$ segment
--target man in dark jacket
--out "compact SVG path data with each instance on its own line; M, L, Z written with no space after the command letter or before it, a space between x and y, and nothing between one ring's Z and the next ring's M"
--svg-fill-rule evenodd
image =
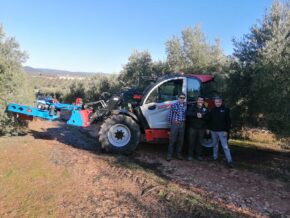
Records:
M208 115L208 109L205 107L204 102L204 98L200 95L197 100L197 103L188 107L187 114L187 121L189 137L188 140L189 143L188 148L188 155L187 160L191 161L193 156L193 152L195 152L197 160L202 160L201 154L202 152L202 147L201 143L204 136L207 125L206 126Z
M215 161L218 157L218 142L220 141L223 148L227 163L229 167L233 167L231 154L228 145L227 135L228 136L231 124L230 115L230 109L225 107L222 103L222 99L220 97L216 97L214 101L215 105L215 107L210 111L209 116L209 128L211 131L212 138L213 142L213 158Z

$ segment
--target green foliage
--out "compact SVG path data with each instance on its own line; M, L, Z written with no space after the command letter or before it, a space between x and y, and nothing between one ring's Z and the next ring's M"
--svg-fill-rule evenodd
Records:
M20 50L19 45L14 38L6 37L4 32L2 26L0 26L0 97L1 95L0 104L0 135L4 134L12 130L18 126L19 122L12 116L8 116L5 110L7 102L15 102L25 104L30 104L33 102L34 98L33 90L26 76L22 71L21 64L26 60L27 56L24 52Z
M100 77L96 76L91 79L90 80L88 84L88 88L86 92L86 96L89 102L90 101L96 101L104 97L101 95L105 92L111 93L111 89L114 85L114 83L113 79L110 79L106 77Z
M82 98L85 102L86 98L86 95L85 97L86 92L85 91L85 87L84 83L77 81L79 82L74 82L69 88L69 92L65 97L65 102L70 103L74 103L76 98Z
M48 77L50 76L42 76L44 75L38 76L33 76L28 74L29 79L31 82L32 86L37 93L37 95L51 96L56 98L61 101L63 101L64 96L69 92L69 88L75 81L76 80L61 78L54 76Z
M134 51L132 55L129 57L128 62L123 68L123 69L120 74L119 79L122 84L122 86L128 86L132 87L136 86L141 89L143 89L149 85L151 81L169 72L169 69L166 63L160 62L162 61L153 62L150 53L147 51L138 52L140 51Z
M234 61L231 65L231 68L228 86L229 99L236 115L237 126L246 125L265 126L276 133L283 135L289 135L290 123L290 87L289 89L290 76L290 2L284 3L280 1L274 1L271 10L265 16L259 25L255 25L251 28L250 33L245 35L241 41L235 41Z
M164 75L169 73L171 72L169 66L167 62L158 61L154 61L152 67L152 72L153 78L157 78Z
M64 101L68 103L74 103L76 98L83 98L84 102L96 101L102 99L106 99L112 94L117 93L120 89L121 84L119 83L117 75L111 75L107 76L103 75L98 75L96 76L87 78L83 80L77 81L76 81L69 86L69 91L65 94Z
M206 39L205 34L201 30L199 26L197 26L193 29L191 28L187 28L182 31L182 35L181 39L175 36L166 42L167 61L171 71L182 71L186 73L201 74L216 72L219 73L223 72L223 68L227 65L227 57L223 53L220 45L220 41L217 39L214 45L209 44Z
M198 25L194 29L188 28L182 31L182 38L180 39L175 36L166 42L167 59L165 62L159 61L152 61L151 54L147 51L134 51L132 55L129 57L128 62L123 68L120 74L119 79L122 86L138 87L143 89L149 85L152 81L165 74L181 71L185 73L200 74L211 74L215 76L216 83L214 87L206 87L212 89L210 92L214 89L223 95L226 86L225 79L229 70L230 61L229 58L224 55L220 45L220 41L217 39L214 45L208 43L204 34Z
M227 77L227 72L229 71L230 59L224 55L220 44L220 40L216 40L214 45L211 45L207 40L205 34L201 30L200 26L195 26L195 28L187 28L182 31L181 35L182 35L181 39L175 36L166 42L167 63L171 72L177 72L181 71L185 73L196 74L210 74L215 76L216 83L206 87L203 91L204 95L209 97L213 95L218 93L224 96L226 85L225 81Z

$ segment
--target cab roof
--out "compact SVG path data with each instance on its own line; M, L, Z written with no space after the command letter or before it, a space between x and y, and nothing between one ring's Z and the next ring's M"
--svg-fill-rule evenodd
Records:
M195 78L199 80L202 83L206 83L214 80L214 76L213 76L209 74L186 74L182 72L176 72L178 73L169 74L169 76L179 76L191 78Z
M214 76L210 75L200 74L186 74L183 76L189 77L193 77L199 79L202 83L206 83L214 80Z
M207 74L185 74L182 72L174 72L176 73L167 74L163 76L158 78L156 82L161 81L164 79L172 78L173 77L181 77L194 78L198 79L201 83L207 83L214 80L214 76Z

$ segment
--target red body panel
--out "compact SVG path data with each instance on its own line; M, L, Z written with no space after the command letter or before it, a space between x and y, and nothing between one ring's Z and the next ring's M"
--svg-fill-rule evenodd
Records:
M157 139L165 139L169 138L169 129L146 129L145 132L146 141L148 142L153 141Z
M92 111L93 110L86 109L85 110L81 110L80 112L82 119L83 123L83 127L86 127L90 125L89 116Z
M34 117L23 114L18 114L18 118L22 119L23 120L27 120L31 121L34 119L32 118Z
M208 75L196 74L188 74L188 75L198 78L202 83L206 83L211 81L215 79L214 78L212 75Z
M75 105L79 105L83 103L83 99L81 98L76 98L75 103Z

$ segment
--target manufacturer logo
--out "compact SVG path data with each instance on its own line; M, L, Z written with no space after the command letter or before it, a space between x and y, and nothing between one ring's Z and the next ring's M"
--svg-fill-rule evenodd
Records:
M168 108L172 105L170 104L166 104L158 106L158 109L161 109Z

